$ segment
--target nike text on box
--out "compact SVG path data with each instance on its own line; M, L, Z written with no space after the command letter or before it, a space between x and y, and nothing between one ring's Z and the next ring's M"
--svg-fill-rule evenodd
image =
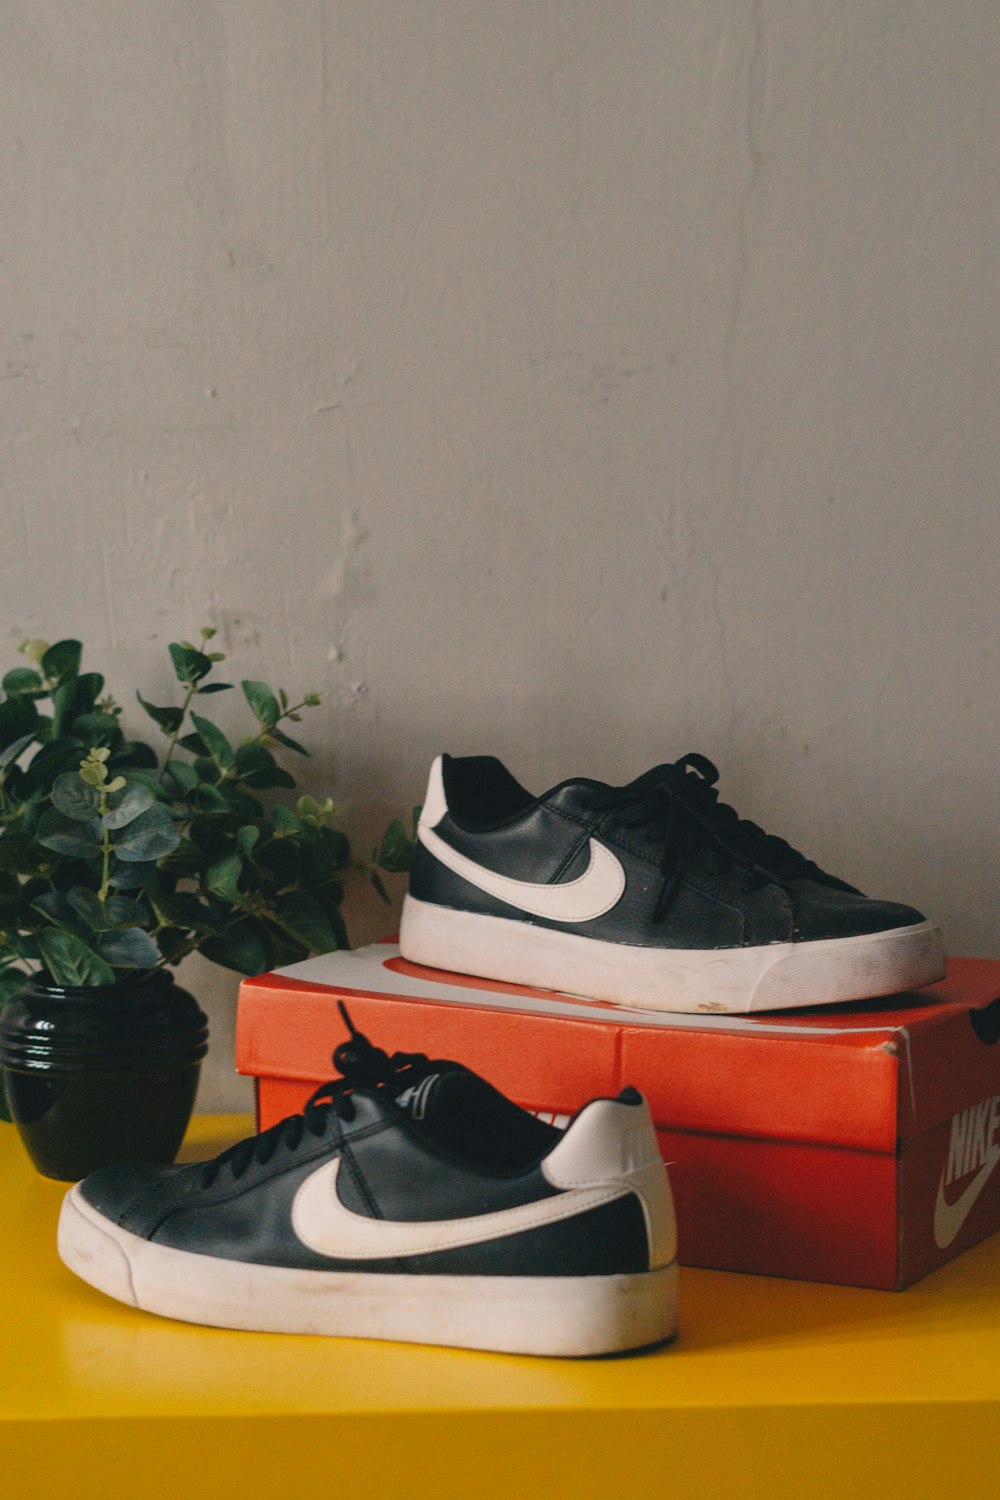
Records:
M391 1048L460 1058L521 1104L557 1120L596 1095L612 1095L631 1083L649 1100L676 1196L681 1260L685 1264L884 1288L905 1287L1000 1227L1000 961L951 959L948 979L915 995L755 1017L678 1015L643 1011L418 967L402 959L394 944L379 944L351 953L332 954L242 983L237 1028L237 1068L256 1079L261 1127L297 1110L327 1072L338 1029L336 1000L346 998L360 1026L377 1030Z

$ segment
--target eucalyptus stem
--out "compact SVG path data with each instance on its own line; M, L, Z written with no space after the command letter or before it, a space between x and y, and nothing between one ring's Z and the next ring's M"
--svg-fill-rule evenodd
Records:
M102 907L106 904L109 889L110 877L111 856L113 847L109 829L105 826L102 831L102 880L97 895ZM99 807L99 814L103 820L109 810L108 795L107 790L102 786L100 790Z
M163 770L168 765L176 748L184 721L192 699L198 690L196 682L192 681L187 684L187 691L181 709L181 716L177 726L168 739L168 748L163 763Z

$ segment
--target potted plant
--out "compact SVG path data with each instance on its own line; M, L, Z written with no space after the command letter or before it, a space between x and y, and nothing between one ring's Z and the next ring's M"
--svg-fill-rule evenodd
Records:
M254 974L348 944L340 907L346 878L364 871L385 898L378 870L408 869L413 844L400 821L392 822L369 862L354 858L331 799L275 797L297 786L274 752L308 753L287 731L320 697L308 692L298 704L256 679L241 682L253 726L237 744L202 711L205 697L232 689L211 675L224 654L208 648L215 631L205 627L198 645L182 641L169 646L182 701L162 707L136 696L162 735L160 750L125 735L120 706L105 693L101 674L81 671L81 643L28 641L21 649L30 662L3 677L0 715L0 1059L8 1107L39 1170L69 1180L111 1161L172 1160L188 1122L207 1041L207 1021L194 999L174 982L171 969L193 951L242 974Z

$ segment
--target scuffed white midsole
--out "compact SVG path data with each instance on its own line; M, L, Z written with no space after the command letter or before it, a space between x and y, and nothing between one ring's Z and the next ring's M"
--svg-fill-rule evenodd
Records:
M944 978L946 964L938 928L927 922L855 937L737 948L685 950L634 946L598 940L517 920L465 912L405 896L400 933L400 951L406 959L423 965L658 1011L728 1013L745 1013L873 998L917 988Z
M58 1247L63 1262L81 1278L112 1297L146 1311L186 1321L235 1329L385 1339L540 1355L581 1356L620 1352L667 1340L676 1334L677 1265L629 1275L577 1277L511 1277L327 1272L258 1265L184 1251L148 1241L117 1226L84 1200L78 1184L65 1197L59 1222Z

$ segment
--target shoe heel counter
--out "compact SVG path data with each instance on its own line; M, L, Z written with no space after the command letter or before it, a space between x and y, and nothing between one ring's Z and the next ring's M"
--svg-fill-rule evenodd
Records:
M434 829L448 813L448 803L444 783L444 755L438 755L433 762L429 774L427 787L417 827Z
M443 775L443 756L438 755L431 766L426 791L418 822L417 838L410 869L408 886L409 894L421 900L435 901L441 899L438 889L442 872L439 863L419 838L420 829L432 829L448 814L448 808ZM408 956L407 947L409 939L410 915L404 907L401 935L401 948L404 956Z
M634 1104L605 1099L592 1101L580 1113L542 1165L543 1174L552 1185L564 1189L586 1186L621 1185L634 1193L642 1206L647 1232L650 1270L672 1264L677 1255L677 1236L674 1203L666 1166L660 1154L655 1130L645 1098Z

